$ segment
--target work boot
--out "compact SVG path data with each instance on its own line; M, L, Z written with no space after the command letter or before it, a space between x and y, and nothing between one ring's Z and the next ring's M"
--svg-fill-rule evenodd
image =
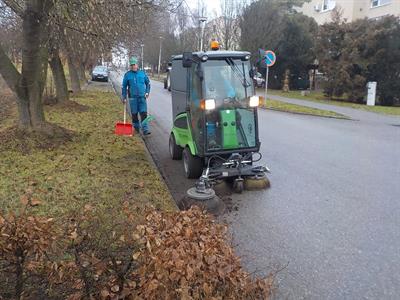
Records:
M143 134L146 135L150 135L151 133L151 132L147 130L148 131L144 131Z

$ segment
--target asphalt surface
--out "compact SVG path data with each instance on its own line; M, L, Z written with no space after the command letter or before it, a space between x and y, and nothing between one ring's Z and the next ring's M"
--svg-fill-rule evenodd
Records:
M272 186L269 190L246 193L232 196L237 209L224 214L224 220L229 223L236 250L248 271L261 276L280 270L276 275L277 291L275 299L400 299L400 119L342 107L330 107L330 109L347 115L359 121L353 121L298 115L274 111L260 110L259 116L262 163L267 163L273 172L269 176ZM153 81L149 109L156 118L150 142L158 144L152 148L156 153L156 162L175 193L183 192L192 184L182 177L182 162L170 162L168 154L168 136L171 125L171 104L170 93L162 88L162 83ZM114 74L119 83L122 78Z

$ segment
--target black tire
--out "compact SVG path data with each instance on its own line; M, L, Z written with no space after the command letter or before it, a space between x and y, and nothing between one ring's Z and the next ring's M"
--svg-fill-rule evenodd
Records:
M168 83L167 79L164 79L164 89L167 89L168 87Z
M173 160L178 160L182 159L182 156L183 148L176 144L176 141L173 133L170 134L169 143L169 149L170 155Z
M189 148L187 146L183 151L183 157L184 169L186 177L190 179L195 179L199 178L202 174L203 170L203 165L202 160L200 157L192 155Z
M95 79L96 78L92 77L92 81L95 81Z

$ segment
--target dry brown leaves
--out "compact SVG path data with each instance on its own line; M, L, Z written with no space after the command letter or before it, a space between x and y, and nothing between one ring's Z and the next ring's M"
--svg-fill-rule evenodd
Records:
M43 290L56 292L58 296L62 295L66 299L257 299L269 299L272 289L272 277L254 279L241 268L240 261L227 241L227 228L219 224L210 216L198 208L194 207L187 211L168 213L148 209L144 223L137 225L137 214L132 213L128 203L124 203L120 219L107 225L108 231L100 235L96 230L106 222L91 205L86 205L81 211L81 215L56 230L52 219L35 216L24 212L19 215L0 216L0 258L14 268L10 271L15 273L22 256L24 273L40 269L46 278ZM40 201L30 197L21 199L25 206L40 205ZM107 216L113 221L114 216ZM53 247L56 241L57 249Z
M199 209L194 207L188 211L167 214L154 211L148 214L145 225L139 226L137 232L142 247L139 253L134 254L135 258L140 260L140 267L137 272L139 279L139 295L145 299L268 299L271 293L272 283L271 278L253 280L241 267L239 258L234 254L233 250L226 240L226 227L216 223L211 217Z

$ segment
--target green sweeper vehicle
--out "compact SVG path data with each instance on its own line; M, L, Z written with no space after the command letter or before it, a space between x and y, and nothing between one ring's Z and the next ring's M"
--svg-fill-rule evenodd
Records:
M187 52L173 57L170 73L172 98L173 125L169 140L169 151L172 159L177 160L183 159L184 170L187 178L198 178L196 185L187 192L188 196L197 200L204 200L216 195L212 186L218 182L224 180L231 183L234 191L240 193L245 189L265 188L270 185L265 173L269 172L268 167L256 164L261 158L258 128L257 108L260 103L259 97L255 95L250 62L250 53L242 51L208 51L206 52Z

